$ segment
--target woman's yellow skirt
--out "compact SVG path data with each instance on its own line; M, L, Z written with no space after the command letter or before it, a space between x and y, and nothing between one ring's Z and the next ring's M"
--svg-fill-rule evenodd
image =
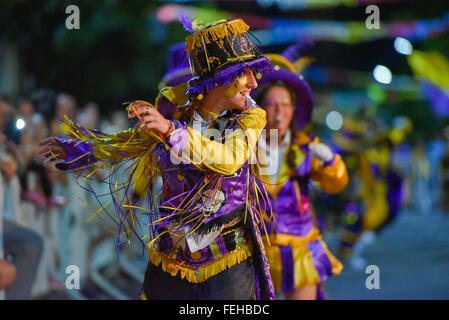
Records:
M314 227L307 235L303 237L286 234L282 234L270 235L270 246L265 242L268 261L270 265L270 271L274 286L277 291L288 291L308 285L321 283L331 276L340 274L343 268L341 262L334 257L323 240L318 230Z

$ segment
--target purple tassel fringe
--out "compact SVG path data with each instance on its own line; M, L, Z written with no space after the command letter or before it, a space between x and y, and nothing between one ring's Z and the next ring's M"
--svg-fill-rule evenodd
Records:
M197 32L192 28L192 22L189 17L185 15L183 11L180 11L179 14L179 20L183 25L186 31L191 32L189 33L193 33Z
M262 74L268 72L273 71L273 67L267 58L263 57L249 62L244 62L229 66L215 72L214 76L210 78L202 80L203 79L194 79L190 81L190 88L186 92L189 97L194 97L200 94L204 94L209 92L218 87L225 85L230 84L235 81L239 77L246 73L245 72L246 67L248 67L255 73L260 73Z

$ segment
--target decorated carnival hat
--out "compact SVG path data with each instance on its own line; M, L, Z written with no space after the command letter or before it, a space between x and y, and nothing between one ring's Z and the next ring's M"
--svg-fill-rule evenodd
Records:
M204 26L199 25L196 21L192 22L184 17L182 20L185 29L193 33L186 38L186 49L193 77L189 82L189 88L185 91L190 99L194 98L201 99L206 94L216 88L225 85L233 83L241 76L245 74L247 66L251 69L257 78L261 77L263 73L274 70L269 61L258 49L248 37L249 26L241 19L227 20L223 20Z
M306 64L310 63L310 58L304 57L300 57L302 49L305 47L305 43L298 43L286 49L281 55L277 54L265 54L274 67L274 71L264 74L260 80L258 80L258 88L250 93L250 94L258 100L261 92L271 83L281 82L288 86L296 94L296 106L294 114L295 127L300 130L311 120L314 104L312 92L310 87L300 74L300 73Z
M174 87L187 83L192 77L190 66L184 42L173 45L169 48L168 63L168 70L161 81L159 85L160 89L167 86ZM159 111L165 118L169 119L173 119L177 108L177 106L169 101L165 96L162 96L158 103L158 107Z

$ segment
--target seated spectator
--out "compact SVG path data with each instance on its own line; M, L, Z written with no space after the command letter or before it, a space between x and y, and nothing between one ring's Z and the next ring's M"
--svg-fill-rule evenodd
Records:
M13 265L16 271L16 280L6 288L6 299L21 300L31 299L31 291L33 286L43 250L43 240L39 235L32 231L19 226L11 221L3 220L3 237L5 257L8 262ZM5 264L5 274L11 276L11 270ZM1 282L1 274L0 276L0 284Z

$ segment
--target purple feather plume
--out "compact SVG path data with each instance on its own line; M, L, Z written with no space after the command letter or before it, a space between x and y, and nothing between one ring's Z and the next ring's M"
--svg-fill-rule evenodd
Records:
M288 47L282 54L282 56L283 56L291 62L295 62L295 61L303 56L305 50L309 49L313 44L313 40L304 40Z
M192 22L190 18L187 15L186 16L182 10L179 13L179 20L183 25L186 31L193 33L197 32L192 28Z
M264 57L248 62L244 62L229 66L220 70L216 70L211 77L203 79L196 77L189 81L190 88L185 91L189 97L194 97L200 94L205 94L209 92L218 87L226 85L231 83L241 76L246 73L246 68L249 67L255 74L259 73L263 74L267 72L273 71L273 67L266 57Z

